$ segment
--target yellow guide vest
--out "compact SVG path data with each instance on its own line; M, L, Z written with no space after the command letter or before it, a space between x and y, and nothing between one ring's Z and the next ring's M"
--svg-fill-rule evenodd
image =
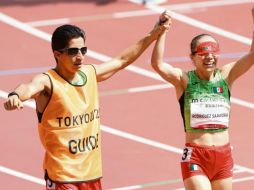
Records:
M102 177L101 148L101 140L99 108L96 75L95 68L91 65L84 65L80 71L80 75L85 79L85 85L72 85L65 80L53 70L49 70L46 74L50 77L52 88L52 94L47 106L42 114L41 121L38 125L39 133L41 141L46 151L45 152L44 162L43 166L50 179L57 182L81 182L97 179Z

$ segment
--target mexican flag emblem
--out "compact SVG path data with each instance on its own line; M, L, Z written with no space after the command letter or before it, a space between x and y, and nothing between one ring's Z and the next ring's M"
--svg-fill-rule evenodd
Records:
M213 92L216 93L223 93L223 87L213 87Z
M190 170L193 171L197 171L198 169L198 165L196 164L191 164L190 166Z

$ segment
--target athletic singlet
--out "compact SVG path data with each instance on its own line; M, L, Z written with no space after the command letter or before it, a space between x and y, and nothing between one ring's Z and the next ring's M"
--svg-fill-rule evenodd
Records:
M183 94L179 100L181 112L183 118L185 131L188 132L216 132L223 131L227 129L229 125L230 109L230 92L227 83L223 78L219 70L215 70L215 75L212 81L200 80L194 71L189 71L188 74L189 80L186 88Z
M45 74L49 76L51 82L52 92L51 97L41 117L39 124L38 124L40 139L45 149L45 154L43 168L51 180L57 182L82 182L97 179L102 177L101 148L101 141L98 94L97 89L96 73L94 67L91 65L84 65L79 72L83 78L85 84L79 85L73 85L66 81L58 74L54 70L50 70Z

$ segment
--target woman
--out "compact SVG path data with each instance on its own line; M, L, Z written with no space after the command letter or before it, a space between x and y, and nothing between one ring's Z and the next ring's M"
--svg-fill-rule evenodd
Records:
M251 52L237 61L218 68L219 46L217 40L208 34L200 34L192 39L190 47L191 50L190 57L195 67L194 70L187 72L163 62L163 57L166 34L166 30L157 41L154 47L151 62L152 66L165 80L174 85L176 92L177 98L179 102L185 130L185 140L186 146L183 150L183 154L181 164L182 174L186 190L232 190L232 178L233 162L229 140L229 133L228 133L230 113L230 90L234 81L249 70L254 62L254 53ZM167 14L160 19L171 24L171 17Z

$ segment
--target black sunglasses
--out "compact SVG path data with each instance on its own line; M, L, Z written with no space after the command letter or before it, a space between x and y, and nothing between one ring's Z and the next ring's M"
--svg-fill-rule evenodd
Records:
M67 48L59 50L56 51L62 52L60 53L67 52L68 54L68 55L72 56L77 55L79 51L80 51L82 55L85 55L87 52L87 47L84 47L80 48Z

